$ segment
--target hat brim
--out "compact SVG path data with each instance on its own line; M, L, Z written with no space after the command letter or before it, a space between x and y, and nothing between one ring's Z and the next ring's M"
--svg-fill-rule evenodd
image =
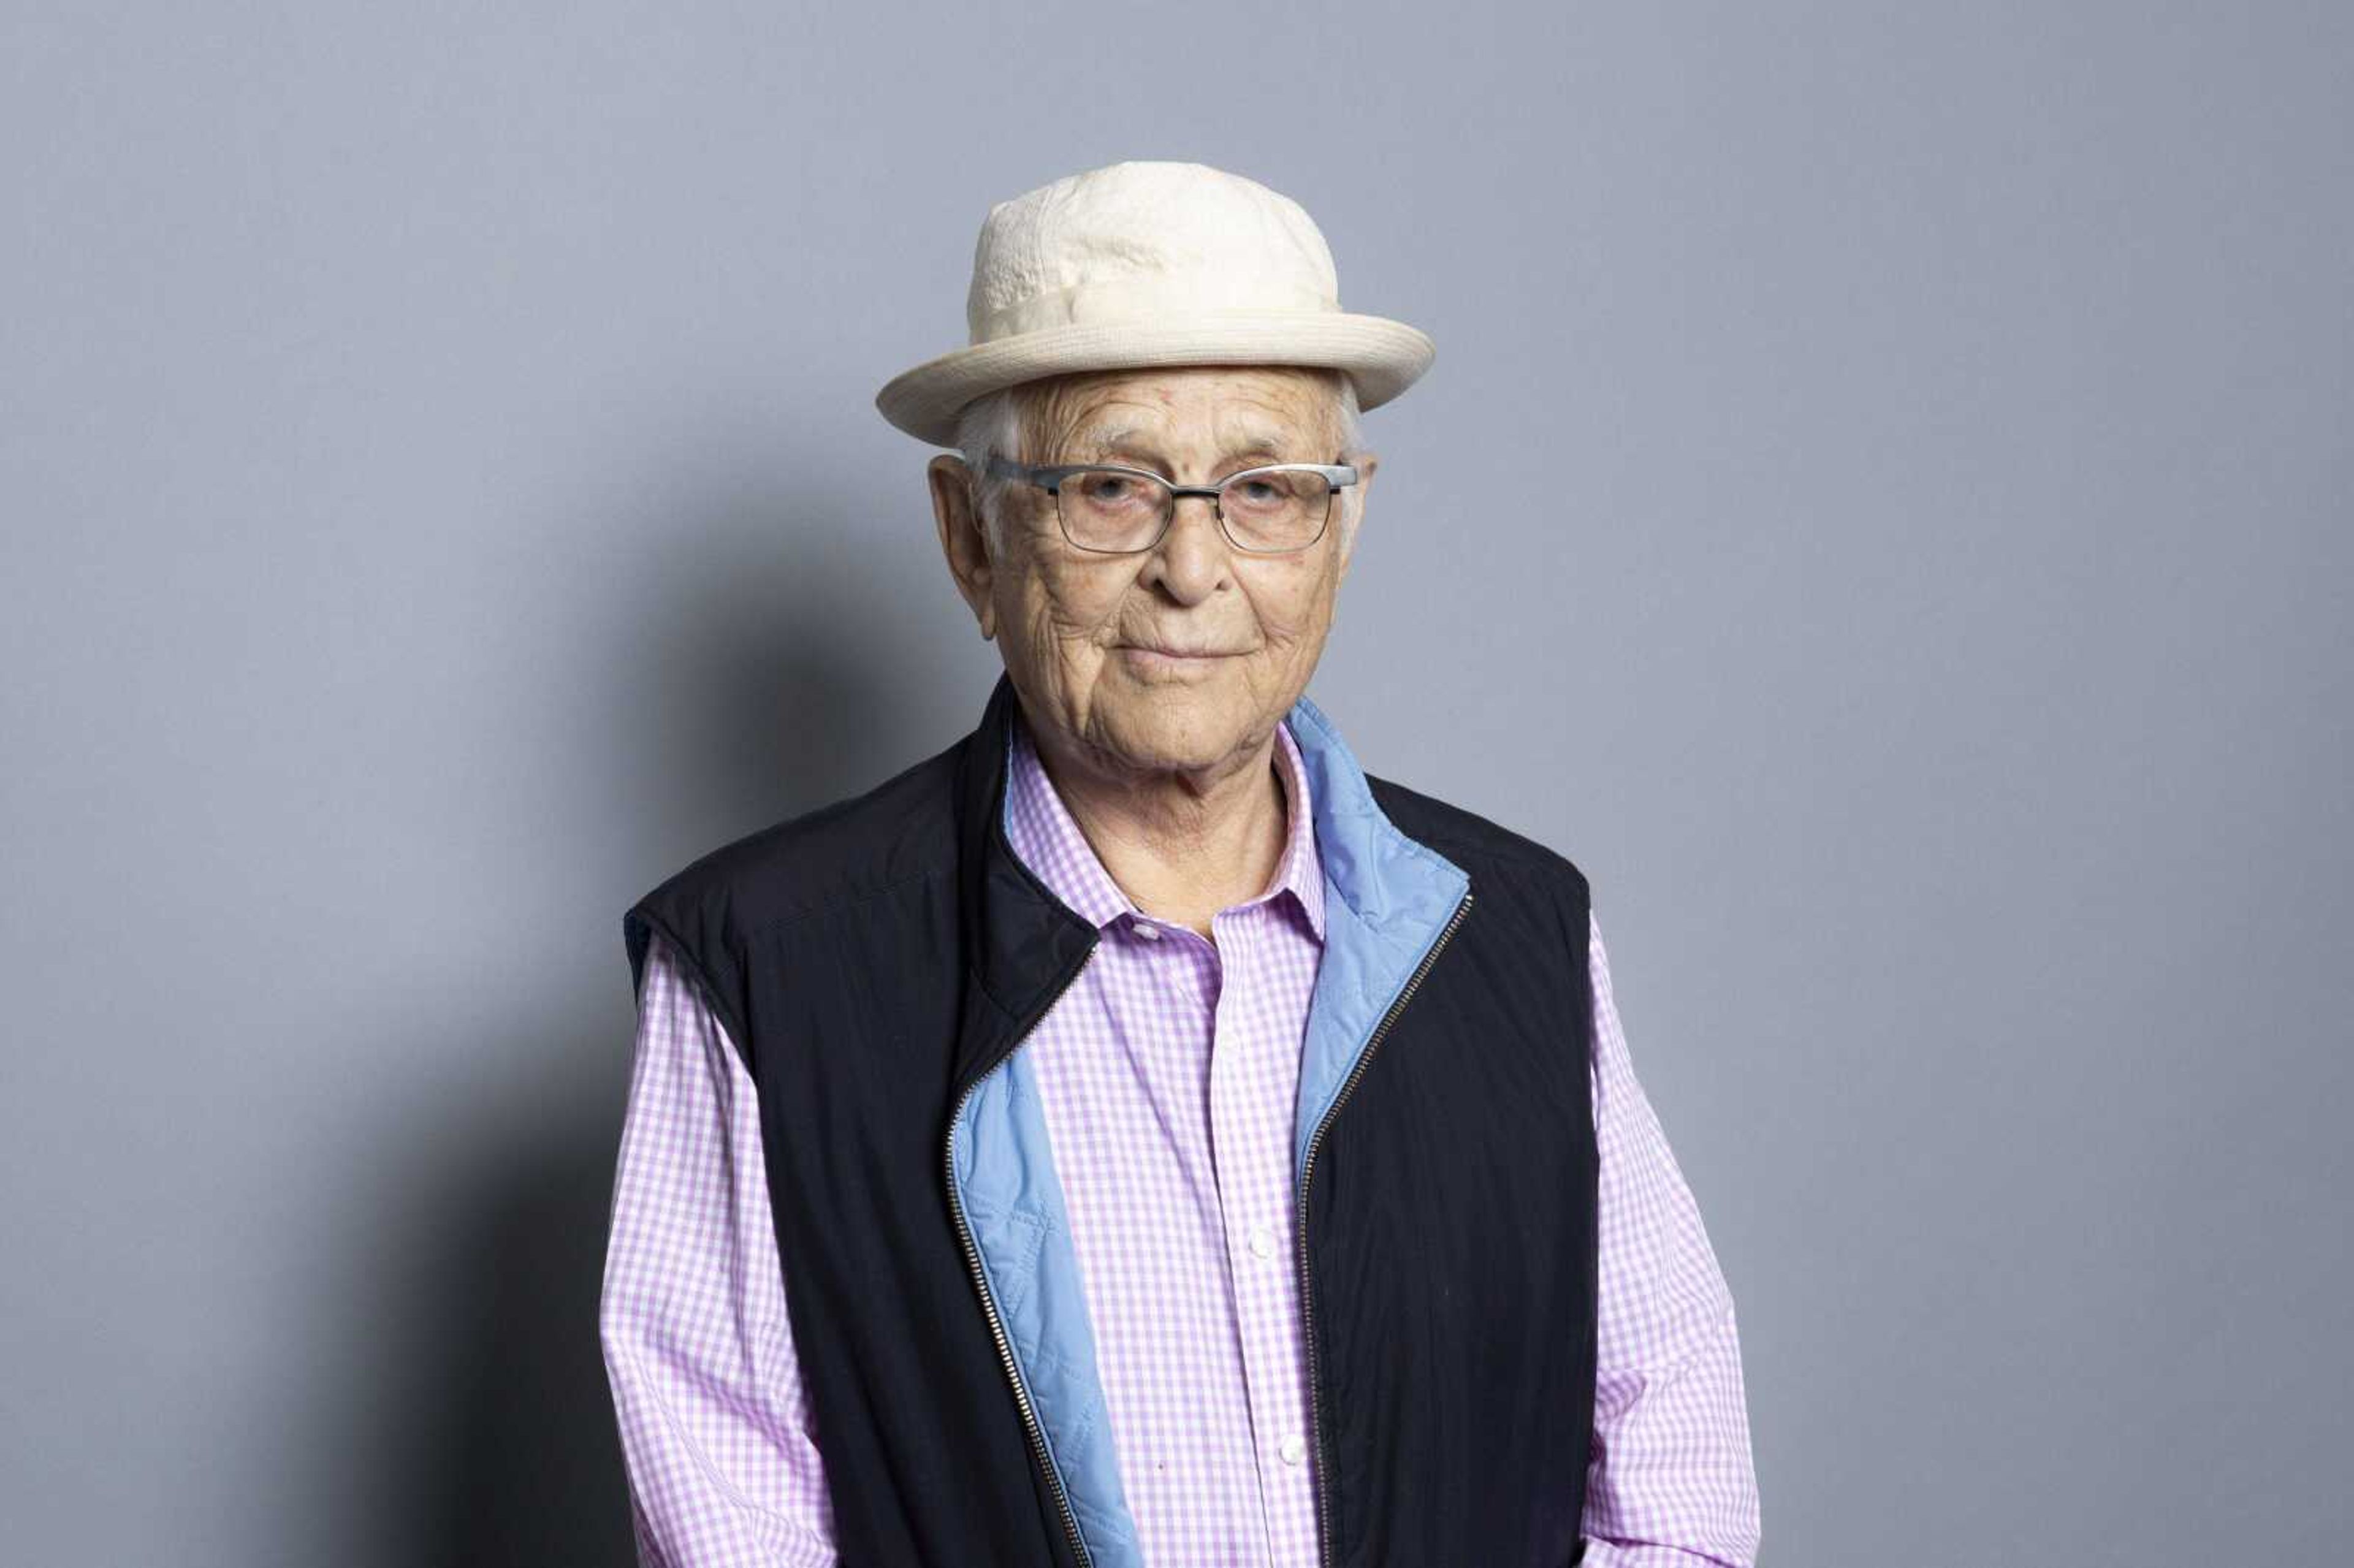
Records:
M903 372L884 386L875 399L881 414L895 427L937 446L954 447L958 417L970 400L1010 385L1078 371L1215 364L1311 366L1345 370L1355 384L1361 409L1371 409L1400 395L1428 368L1436 354L1432 339L1416 328L1386 318L1340 312L1239 311L1126 322L1072 323L959 349Z

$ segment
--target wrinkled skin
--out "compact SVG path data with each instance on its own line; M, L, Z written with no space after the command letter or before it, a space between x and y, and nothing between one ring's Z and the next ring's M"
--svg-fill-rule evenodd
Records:
M1276 726L1310 682L1329 634L1376 460L1371 452L1339 453L1334 385L1326 375L1290 367L1211 366L1076 376L1047 382L1023 432L1023 460L1034 463L1105 461L1150 469L1184 483L1206 483L1269 461L1353 461L1361 475L1354 497L1343 491L1322 538L1292 556L1259 556L1234 550L1204 498L1183 498L1164 538L1150 551L1116 556L1076 550L1060 533L1050 495L1034 487L1014 487L993 532L980 523L970 472L958 456L935 457L928 472L941 544L959 591L1001 653L1049 776L1105 866L1141 908L1208 935L1216 911L1257 895L1278 872L1287 819L1274 748ZM1208 650L1198 659L1155 658L1147 649Z

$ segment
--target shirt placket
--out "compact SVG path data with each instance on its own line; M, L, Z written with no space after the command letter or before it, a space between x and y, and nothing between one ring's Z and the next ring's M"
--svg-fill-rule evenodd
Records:
M1297 1326L1288 1150L1298 1071L1297 1040L1287 1050L1277 1028L1278 978L1269 972L1267 922L1277 916L1272 903L1262 900L1214 916L1223 977L1214 1011L1209 1097L1214 1154L1229 1284L1245 1364L1256 1464L1271 1568L1311 1562L1315 1520L1310 1421Z

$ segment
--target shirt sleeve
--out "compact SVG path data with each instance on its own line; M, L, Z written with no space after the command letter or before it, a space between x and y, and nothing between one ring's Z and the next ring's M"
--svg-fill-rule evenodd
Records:
M770 1213L755 1088L722 1023L659 935L646 952L632 1070L613 1191L599 1325L628 1478L641 1568L830 1568L836 1562L829 1494L792 1343Z
M1588 916L1594 1019L1592 1076L1599 1161L1599 1272L1595 1425L1584 1520L1586 1568L1754 1568L1761 1525L1734 1303L1692 1197L1634 1070L1615 1004L1598 921Z

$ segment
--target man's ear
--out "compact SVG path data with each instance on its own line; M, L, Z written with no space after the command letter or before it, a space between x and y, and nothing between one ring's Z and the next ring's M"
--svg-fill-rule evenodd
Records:
M941 453L928 461L927 474L939 542L958 590L976 617L984 641L994 637L995 607L992 595L993 569L990 540L979 509L971 471L960 457Z

